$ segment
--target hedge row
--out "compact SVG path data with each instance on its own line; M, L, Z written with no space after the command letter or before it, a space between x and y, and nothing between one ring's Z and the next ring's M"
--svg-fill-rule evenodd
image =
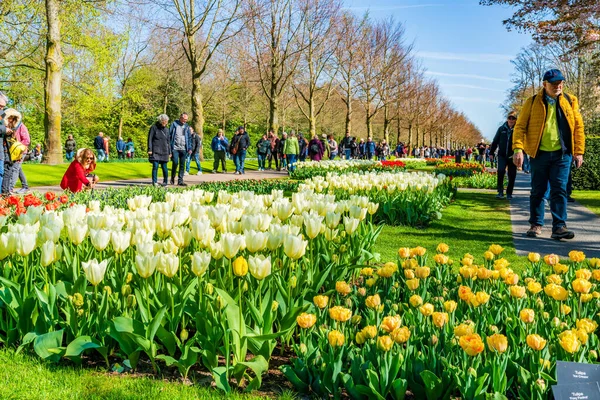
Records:
M587 137L584 158L584 163L581 168L573 170L573 185L575 190L600 190L600 136L594 137Z

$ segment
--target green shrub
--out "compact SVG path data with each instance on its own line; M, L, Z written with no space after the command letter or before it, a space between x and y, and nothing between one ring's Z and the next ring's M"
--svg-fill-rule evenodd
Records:
M573 170L573 187L577 190L600 190L600 136L594 137L587 137L584 158L584 163L581 168Z

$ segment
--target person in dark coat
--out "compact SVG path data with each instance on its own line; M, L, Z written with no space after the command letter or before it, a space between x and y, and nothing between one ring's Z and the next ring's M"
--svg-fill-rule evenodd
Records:
M68 135L68 138L65 143L65 149L66 157L67 161L71 162L73 159L75 155L75 151L77 147L76 142L73 137L73 135Z
M190 175L189 174L191 161L194 160L196 164L197 168L197 175L202 175L202 169L199 157L200 150L202 147L202 140L198 134L194 130L191 126L190 128L191 153L187 158L186 163L186 174Z
M118 139L116 143L116 148L118 155L118 159L125 159L125 150L126 146L125 142L122 137L118 137Z
M246 155L247 150L250 145L250 141L249 136L245 130L244 126L240 126L231 141L230 148L230 152L233 156L233 158L236 168L235 174L244 174L245 172L244 167Z
M497 176L497 189L498 193L496 198L500 199L504 199L504 177L508 168L508 186L506 191L507 199L512 199L512 195L517 173L517 168L513 161L513 151L512 147L513 131L517 118L516 112L512 111L507 115L507 120L498 130L493 140L490 152L493 155L498 148L498 154L497 159L498 163Z
M184 182L185 167L186 159L192 153L190 127L187 123L188 119L188 115L186 113L182 113L179 118L172 123L169 130L169 134L172 160L171 183L174 186L176 171L178 176L177 185L180 186L188 186Z
M270 151L268 155L268 165L267 169L272 170L272 161L275 160L275 168L280 171L278 154L277 150L279 147L279 139L277 134L275 134L273 130L269 130L268 135L268 139L271 143L271 147Z
M152 173L152 184L156 187L158 178L158 167L161 167L163 174L163 182L161 186L167 186L168 182L168 168L167 164L172 156L169 136L168 121L169 119L167 115L162 114L157 117L157 122L150 127L148 138L148 149L149 161L153 164Z
M323 145L316 134L315 134L309 143L308 148L308 152L309 156L312 161L321 161L322 158L324 153L324 149Z

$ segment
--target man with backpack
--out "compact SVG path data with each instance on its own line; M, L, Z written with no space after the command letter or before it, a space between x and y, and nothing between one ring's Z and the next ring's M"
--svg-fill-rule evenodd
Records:
M585 148L585 139L583 121L579 108L578 99L573 95L563 93L564 77L559 69L551 69L544 74L543 87L538 93L526 100L515 126L512 147L514 151L514 162L518 169L523 165L524 152L530 156L531 184L529 229L526 234L532 238L541 235L544 223L545 193L550 186L550 206L552 213L552 239L572 239L575 234L566 227L567 213L567 184L572 161L578 169L583 163L583 156Z

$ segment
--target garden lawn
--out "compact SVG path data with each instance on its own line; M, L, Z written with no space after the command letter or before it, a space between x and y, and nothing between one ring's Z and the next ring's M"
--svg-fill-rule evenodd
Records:
M596 214L600 216L600 191L574 191L572 195L577 201L589 209Z
M70 399L166 399L170 400L181 399L224 399L226 395L214 389L203 386L191 386L176 382L172 382L144 377L110 374L87 368L81 368L45 363L38 358L21 354L16 354L13 350L1 349L0 354L0 363L2 367L0 374L0 398L7 399ZM227 398L255 400L263 399L264 396L233 394ZM291 398L288 394L280 399Z
M124 162L114 161L116 162L98 163L95 172L103 182L109 181L150 178L152 169L150 162ZM65 163L56 165L48 165L33 163L24 163L23 168L30 187L43 186L58 186L69 164ZM204 173L211 173L213 166L213 160L208 160L201 163ZM247 160L244 167L248 170L258 170L258 165L256 160ZM233 161L227 160L227 171L231 173L236 170ZM197 173L196 164L192 162L190 170L191 175ZM171 171L171 163L169 163L169 175ZM162 172L159 170L159 177L162 177ZM17 183L17 187L20 187L20 183Z
M475 256L475 264L483 264L483 254L491 244L498 244L506 249L501 255L511 263L511 267L517 272L521 271L525 264L526 258L517 256L513 245L510 214L508 203L496 201L493 193L470 192L459 191L455 201L444 210L442 219L434 221L429 227L422 229L403 226L384 226L382 231L376 243L375 250L381 254L381 261L397 261L397 250L402 247L411 247L421 246L427 248L431 256L438 244L442 242L451 246L448 255L454 262L455 270L459 265L464 253L469 253Z

